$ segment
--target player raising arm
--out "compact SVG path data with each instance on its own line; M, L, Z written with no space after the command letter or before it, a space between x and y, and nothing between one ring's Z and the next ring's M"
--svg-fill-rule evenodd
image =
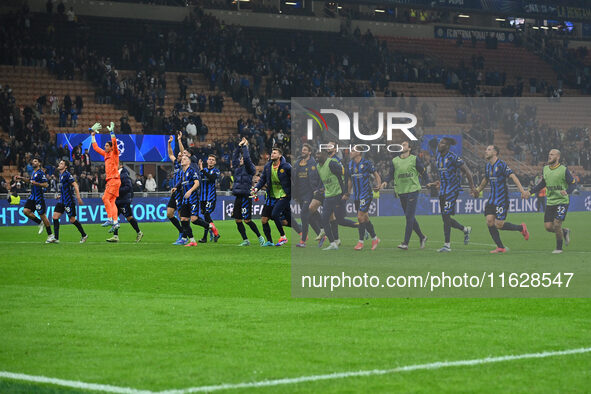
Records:
M574 190L576 186L576 181L569 171L568 168L560 164L560 151L556 149L552 149L549 153L548 158L548 165L544 166L542 180L530 190L530 193L535 194L545 187L547 191L547 203L544 216L544 226L547 232L555 232L556 238L556 248L552 253L557 254L562 253L563 241L568 246L570 242L570 235L571 231L567 228L563 228L562 224L566 217L570 200L569 196Z
M183 244L183 230L179 221L175 215L175 211L179 211L182 201L182 196L180 188L172 187L171 190L171 195L167 207L167 217L180 234L174 244ZM182 175L181 166L182 151L179 145L179 152L177 157L174 156L171 144L174 139L174 136L170 136L168 142L168 154L170 159L173 164L173 186L180 184ZM180 143L180 138L178 140Z
M90 128L92 141L92 146L95 151L104 157L106 177L106 184L105 191L102 198L109 219L101 226L106 227L110 225L109 233L113 232L120 227L118 219L117 207L115 201L119 194L119 190L121 183L118 169L119 165L119 152L116 137L114 133L114 124L112 121L107 128L110 133L111 140L105 143L104 150L100 148L96 142L95 134L100 131L102 127L100 123L96 123Z

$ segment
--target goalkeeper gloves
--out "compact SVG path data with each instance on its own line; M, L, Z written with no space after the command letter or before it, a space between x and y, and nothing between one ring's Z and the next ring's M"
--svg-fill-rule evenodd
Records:
M110 124L111 125L107 126L107 130L112 134L114 133L114 126L115 126L114 122L110 122Z
M93 131L97 133L102 129L102 127L100 123L95 123L91 128L90 126L89 131Z

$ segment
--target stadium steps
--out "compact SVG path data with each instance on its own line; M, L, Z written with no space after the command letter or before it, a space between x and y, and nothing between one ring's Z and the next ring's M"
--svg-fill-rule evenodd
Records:
M406 37L380 37L381 40L385 40L390 49L397 52L404 52L430 55L443 61L447 66L456 67L462 62L470 68L472 64L472 56L482 55L485 59L483 72L491 71L506 72L506 84L512 84L517 77L527 76L542 79L555 86L557 85L557 76L552 67L535 55L522 47L516 47L512 44L499 43L497 49L486 49L483 42L479 41L474 49L470 43L466 41L462 47L458 47L454 40L440 39L410 39ZM530 82L524 79L526 85Z
M69 94L72 99L74 107L75 96L80 95L83 100L83 112L78 116L78 127L59 127L59 114L51 114L49 105L45 106L43 116L51 134L67 132L87 132L89 125L98 122L105 124L113 120L118 126L120 117L126 112L115 108L113 104L95 104L94 88L89 81L77 80L59 80L43 68L16 66L0 66L0 74L2 82L9 84L13 90L13 95L21 107L30 106L36 110L36 101L39 96L46 95L48 102L50 92L54 93L62 103L65 95ZM131 132L141 132L143 128L141 124L130 119Z

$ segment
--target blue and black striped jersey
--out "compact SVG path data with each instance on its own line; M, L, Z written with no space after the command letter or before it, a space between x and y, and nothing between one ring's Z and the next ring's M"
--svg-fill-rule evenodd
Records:
M66 170L60 175L59 182L59 186L61 197L61 203L67 206L73 205L75 202L74 197L74 193L72 185L75 181L74 177Z
M44 188L40 186L31 185L31 193L29 199L36 201L44 201ZM46 174L40 169L38 169L31 175L31 180L40 183L47 183L48 181Z
M350 175L353 187L353 200L361 200L370 198L373 196L373 192L371 184L371 176L376 171L373 163L369 160L362 158L357 164L354 159L349 162L349 175Z
M180 163L179 164L178 160L174 163L173 184L173 185L177 185L181 183L182 177L182 171ZM178 199L182 197L182 190L178 189L177 189L175 193L175 197Z
M200 200L208 202L215 201L217 197L216 192L216 181L219 177L220 173L219 169L215 168L203 168L200 173Z
M182 178L181 177L182 188L182 193L183 203L190 204L194 204L198 203L199 199L199 195L197 189L190 195L189 199L185 199L184 196L193 186L195 180L199 180L199 176L197 172L193 168L189 166L184 172L181 168Z
M507 182L507 179L513 172L502 159L498 159L494 164L486 163L485 168L485 175L490 184L491 192L489 199L489 203L499 206L507 205L509 201Z
M436 157L437 167L440 179L440 194L445 196L450 195L454 195L460 192L461 173L460 169L465 162L456 154L450 151L443 155L437 150Z

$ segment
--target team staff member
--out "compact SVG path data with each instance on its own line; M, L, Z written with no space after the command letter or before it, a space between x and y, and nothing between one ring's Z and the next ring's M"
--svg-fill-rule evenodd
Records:
M419 224L415 216L421 187L419 177L423 177L425 182L429 182L425 166L419 158L411 153L411 147L409 141L405 141L401 143L402 149L401 154L392 160L393 168L393 175L395 192L399 199L403 210L405 214L406 223L403 243L398 245L398 249L407 250L413 230L418 235L421 249L425 247L427 238L422 232Z
M330 245L322 250L338 250L337 235L333 231L330 221L333 214L337 222L345 216L345 206L342 201L348 199L349 195L345 192L344 170L339 161L333 158L329 158L326 151L321 150L317 153L318 171L322 184L321 189L324 199L322 217L322 221L328 240L329 238Z
M271 218L275 223L280 235L277 245L280 246L288 242L285 232L283 228L282 219L286 220L288 226L291 226L291 212L290 208L291 192L291 166L282 155L282 150L278 148L273 148L271 154L271 160L265 164L263 171L259 180L251 192L252 195L265 186L269 197L263 209L262 217L263 229L269 244L273 245L271 238L271 230L267 220Z

